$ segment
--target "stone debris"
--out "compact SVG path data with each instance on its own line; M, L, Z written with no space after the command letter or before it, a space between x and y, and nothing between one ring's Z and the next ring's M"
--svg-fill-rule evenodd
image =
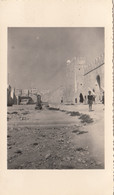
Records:
M64 142L64 139L60 139L57 141L61 142Z
M63 161L70 161L71 159L71 157L65 157L64 156Z
M84 153L83 152L79 153L83 156L84 156Z
M79 151L85 151L85 149L81 147L80 147L75 150Z
M22 154L22 151L20 150L18 150L14 153L21 154Z
M39 145L38 144L37 142L32 144L35 146Z
M48 152L45 157L47 159L51 156L50 152L49 154Z
M78 130L73 130L72 132L77 134L75 135L85 134L83 133L88 133L88 131L82 131Z
M81 162L81 159L76 160L79 162Z

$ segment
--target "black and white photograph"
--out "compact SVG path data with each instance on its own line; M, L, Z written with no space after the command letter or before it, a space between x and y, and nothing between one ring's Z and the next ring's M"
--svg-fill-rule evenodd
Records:
M7 169L53 169L64 170L79 169L83 170L92 169L104 169L105 167L104 123L105 105L104 71L105 69L105 46L104 42L105 38L105 27L49 27L8 27L7 30Z

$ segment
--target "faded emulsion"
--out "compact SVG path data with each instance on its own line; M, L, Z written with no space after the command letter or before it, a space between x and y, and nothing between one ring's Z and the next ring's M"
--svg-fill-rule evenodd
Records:
M8 125L7 132L7 168L10 169L105 169L104 158L104 122L105 100L104 77L105 56L104 53L104 28L100 27L72 27L54 28L48 27L44 28L34 27L29 28L21 27L17 28L11 27L8 30L8 74L7 97L7 121Z

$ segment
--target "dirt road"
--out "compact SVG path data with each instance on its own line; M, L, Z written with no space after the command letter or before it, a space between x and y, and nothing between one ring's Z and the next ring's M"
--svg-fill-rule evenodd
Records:
M103 122L104 117L103 105L94 105L95 110L89 114L88 110L87 105L68 106L56 105L54 109L52 108L47 108L44 106L42 110L39 111L34 109L36 107L33 105L23 105L19 106L8 107L8 132L7 136L8 144L8 169L100 169L104 168L104 129ZM103 112L98 112L101 110Z

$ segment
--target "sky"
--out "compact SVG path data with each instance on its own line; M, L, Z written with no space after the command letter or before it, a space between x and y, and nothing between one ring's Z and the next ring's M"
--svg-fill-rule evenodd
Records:
M44 89L48 90L52 90L57 88L62 85L65 81L65 75L66 61L70 60L74 57L78 57L85 56L87 60L87 63L95 60L95 58L100 56L104 51L104 28L97 27L91 28L85 28L87 27L81 28L75 27L69 28L53 28L45 27L47 28L37 27L34 28L30 27L26 28L14 27L16 28L10 27L8 30L8 75L9 84L13 87L17 88L24 89L36 88L40 90Z

